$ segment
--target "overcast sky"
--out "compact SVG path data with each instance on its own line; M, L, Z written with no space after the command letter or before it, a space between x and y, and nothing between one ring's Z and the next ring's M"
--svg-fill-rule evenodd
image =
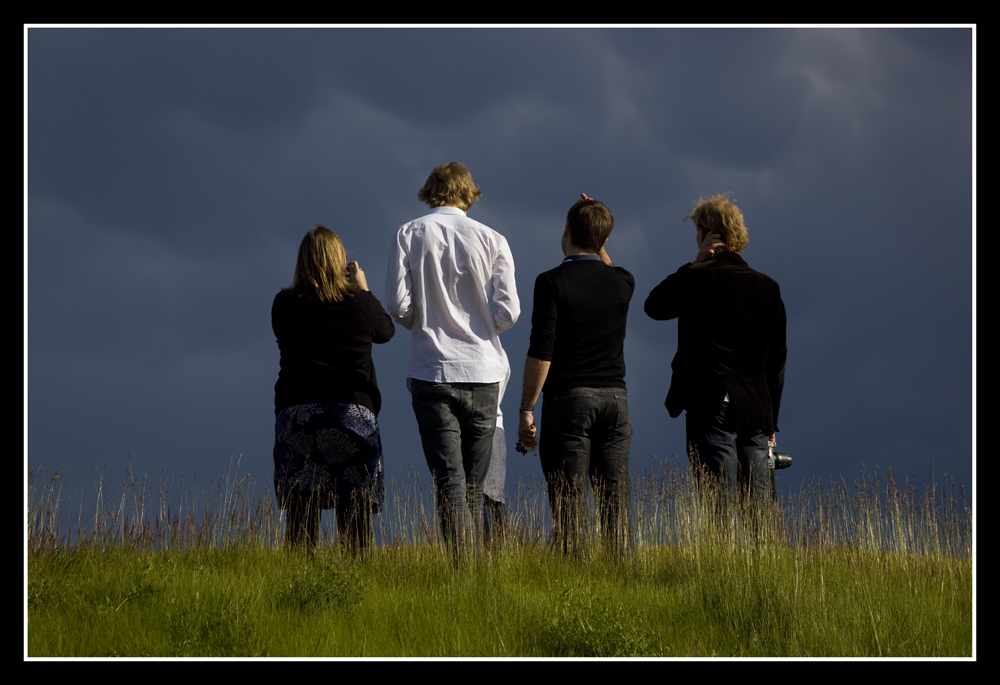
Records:
M745 260L779 282L788 315L788 361L777 445L795 459L778 481L795 492L810 478L855 480L876 467L927 482L932 471L971 487L974 474L974 37L973 28L34 28L26 28L26 459L49 470L64 466L73 487L92 488L91 466L103 463L119 479L130 459L135 472L176 478L223 471L229 458L242 455L241 471L271 482L277 348L268 317L275 292L291 283L298 242L317 223L337 232L382 302L388 247L398 226L427 212L416 194L433 166L458 159L468 166L484 195L468 214L505 235L512 249L523 312L520 321L501 337L515 371L503 407L513 439L536 274L558 265L565 213L582 191L608 204L616 221L607 251L636 279L625 349L633 430L631 470L638 475L656 458L684 453L684 419L669 419L663 404L676 345L676 322L650 321L641 308L650 289L696 254L694 226L682 220L699 196L728 190L744 213L751 237ZM387 475L427 474L405 380L411 333L398 326L395 339L373 351L384 402L380 419ZM518 477L541 479L538 460L510 451L508 493Z

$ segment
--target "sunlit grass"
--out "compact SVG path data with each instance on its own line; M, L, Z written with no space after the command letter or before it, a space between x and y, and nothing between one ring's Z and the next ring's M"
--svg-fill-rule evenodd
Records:
M325 541L313 551L283 547L283 522L268 491L233 468L208 490L183 489L127 475L119 486L100 478L94 503L75 504L70 516L57 478L37 468L29 472L28 530L28 656L620 657L739 656L856 657L973 656L971 506L954 483L922 491L868 474L856 482L815 483L756 521L743 516L716 516L716 504L699 497L684 469L668 462L637 481L631 514L635 545L630 555L610 554L595 534L590 555L569 559L550 546L551 522L542 484L518 483L508 504L512 517L506 541L455 563L440 542L429 482L413 472L390 482L390 504L378 518L378 546L362 559L341 551L326 516Z

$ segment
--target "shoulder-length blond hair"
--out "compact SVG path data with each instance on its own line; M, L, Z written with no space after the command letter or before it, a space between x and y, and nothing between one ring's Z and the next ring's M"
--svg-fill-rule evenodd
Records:
M325 226L317 225L306 234L300 244L292 285L283 291L309 300L327 303L341 301L356 294L357 286L348 279L345 249L337 235Z

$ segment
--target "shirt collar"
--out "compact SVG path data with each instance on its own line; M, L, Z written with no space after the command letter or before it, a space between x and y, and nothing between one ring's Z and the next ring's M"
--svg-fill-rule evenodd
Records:
M574 261L591 261L595 260L600 261L601 259L600 255L596 254L575 254L566 256L561 262L564 263Z
M445 206L431 208L429 214L443 214L462 215L466 215L466 212L457 207Z

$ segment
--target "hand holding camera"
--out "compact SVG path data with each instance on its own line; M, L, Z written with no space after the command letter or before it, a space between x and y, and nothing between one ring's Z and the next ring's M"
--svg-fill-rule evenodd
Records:
M368 291L369 289L367 285L366 278L364 273L357 261L352 261L347 264L348 275L348 279L356 284L360 290Z

